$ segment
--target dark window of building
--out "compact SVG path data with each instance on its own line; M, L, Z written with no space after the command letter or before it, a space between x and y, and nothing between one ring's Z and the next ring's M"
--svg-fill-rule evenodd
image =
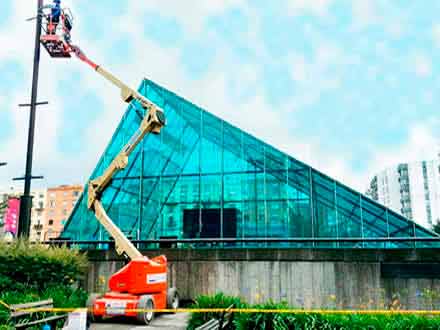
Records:
M54 221L55 220L50 219L52 220L49 220L49 224L48 222L49 225L53 225Z
M190 210L184 210L184 238L218 238L222 237L221 232L221 209L201 209L201 221L199 221L199 209L192 209ZM223 209L223 238L236 238L237 225L236 221L237 217L237 209Z

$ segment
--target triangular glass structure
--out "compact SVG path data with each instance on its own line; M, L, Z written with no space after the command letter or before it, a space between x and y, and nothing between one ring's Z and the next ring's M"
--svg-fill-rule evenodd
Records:
M160 135L148 135L130 157L129 164L125 170L118 173L102 196L103 204L109 215L125 234L133 239L186 238L234 238L238 239L255 238L334 238L335 242L289 242L239 243L235 246L274 246L305 247L309 246L344 247L413 247L415 242L344 242L335 240L345 238L436 237L434 233L403 217L303 163L248 134L149 80L144 80L138 91L164 110L168 123ZM62 237L78 240L108 240L107 234L86 206L86 189L69 219ZM142 111L134 102L128 108L91 177L99 176L139 126Z

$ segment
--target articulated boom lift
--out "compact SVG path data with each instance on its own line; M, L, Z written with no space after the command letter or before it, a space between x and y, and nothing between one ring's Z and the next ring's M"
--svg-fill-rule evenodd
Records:
M126 255L130 260L128 264L110 277L109 284L110 292L103 295L94 297L89 301L90 315L95 319L110 316L124 315L130 317L135 317L140 321L147 324L153 319L153 309L164 309L168 308L177 309L179 305L179 297L176 288L168 288L167 281L167 259L163 255L150 259L142 255L139 251L113 222L107 214L101 202L100 198L116 173L124 169L128 164L129 156L146 135L150 133L159 134L166 122L164 114L161 109L97 64L92 61L76 46L70 42L71 20L64 19L70 17L63 8L61 19L61 28L48 28L46 34L41 37L41 41L51 57L62 58L69 58L71 53L90 66L98 73L120 89L123 101L129 103L136 100L146 112L138 129L100 177L91 180L88 184L88 208L94 212L97 219L114 239L117 253ZM47 18L47 27L51 24L50 17L42 16ZM134 309L144 309L136 313ZM53 33L54 30L62 33ZM67 21L70 26L65 26Z

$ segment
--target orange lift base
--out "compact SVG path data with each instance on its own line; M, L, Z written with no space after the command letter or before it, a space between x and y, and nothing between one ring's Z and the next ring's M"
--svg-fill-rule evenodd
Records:
M93 303L93 314L95 318L121 316L136 317L138 313L130 310L144 308L146 307L138 305L142 298L149 297L153 300L153 309L163 309L167 308L167 260L165 256L159 256L152 259L144 258L134 259L121 269L110 277L109 284L110 292L96 299Z

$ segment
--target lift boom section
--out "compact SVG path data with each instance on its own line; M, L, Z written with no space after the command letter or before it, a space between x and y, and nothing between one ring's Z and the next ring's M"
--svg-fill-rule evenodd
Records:
M128 164L128 158L133 151L147 133L159 134L161 129L165 124L165 117L162 111L158 107L110 73L90 60L77 46L71 45L72 50L78 58L89 65L98 73L121 90L121 97L123 101L129 103L134 100L138 101L145 111L145 115L138 129L128 142L114 159L101 176L90 181L88 187L88 208L94 211L97 218L115 240L116 249L119 254L125 253L130 259L143 258L143 256L113 222L108 216L100 201L101 194L110 183L114 175L119 171L123 170Z

